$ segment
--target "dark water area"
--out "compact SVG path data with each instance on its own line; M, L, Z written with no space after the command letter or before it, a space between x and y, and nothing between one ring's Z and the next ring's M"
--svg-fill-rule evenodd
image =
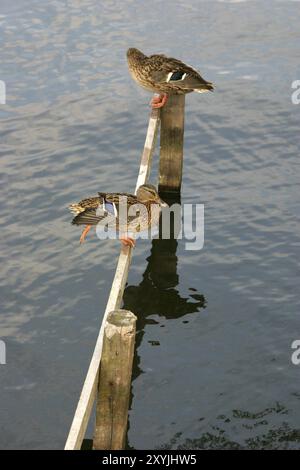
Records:
M67 1L0 1L0 31L1 49L0 80L6 81L6 104L0 104L1 204L1 290L0 339L6 343L7 365L0 365L0 448L37 449L58 449L64 446L97 336L120 249L116 241L100 241L92 232L84 245L79 247L80 230L71 225L67 205L99 191L133 191L148 122L150 94L137 87L127 72L126 48L136 46L146 53L165 52L191 64L216 85L215 93L187 95L186 106L184 168L181 203L202 203L205 207L205 243L201 251L187 251L184 240L139 240L134 253L124 297L124 307L138 315L128 439L128 447L138 449L257 448L300 449L300 366L293 365L291 343L300 337L299 272L300 218L299 181L299 105L292 104L292 81L299 79L299 2L290 0L154 2L77 0ZM157 185L157 151L150 180ZM92 425L85 437L92 438Z

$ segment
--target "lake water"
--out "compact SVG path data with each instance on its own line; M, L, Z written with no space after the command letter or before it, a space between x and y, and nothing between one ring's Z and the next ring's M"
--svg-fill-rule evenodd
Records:
M185 251L185 241L139 241L135 249L123 303L138 316L138 330L129 421L128 446L135 449L148 448L300 448L300 367L291 364L292 342L300 337L299 267L300 223L299 179L299 123L300 107L291 103L291 83L299 78L299 24L300 2L294 1L121 1L72 0L68 1L2 0L0 10L1 63L0 80L6 81L6 104L0 104L1 172L1 289L0 338L6 343L7 365L0 365L0 448L63 448L97 336L120 249L116 241L99 241L92 231L84 246L79 246L80 229L71 225L67 205L99 191L133 191L148 121L150 96L132 82L127 69L126 48L139 47L146 53L164 52L191 63L216 85L216 93L188 95L186 102L185 154L181 202L205 204L205 241L203 251ZM157 184L157 151L150 180ZM86 438L93 437L91 424Z

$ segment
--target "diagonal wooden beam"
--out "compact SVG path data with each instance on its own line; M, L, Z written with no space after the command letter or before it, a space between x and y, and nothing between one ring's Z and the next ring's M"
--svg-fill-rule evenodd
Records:
M104 330L107 317L110 312L120 308L124 290L126 283L133 250L129 247L122 247L118 261L114 278L103 318L93 354L74 416L65 446L65 450L79 450L82 444L93 406L96 397L98 381L99 369L102 351ZM146 183L150 173L152 157L155 146L156 137L160 121L160 114L158 108L151 111L148 127L144 148L142 154L139 172L136 185L135 192L139 186Z

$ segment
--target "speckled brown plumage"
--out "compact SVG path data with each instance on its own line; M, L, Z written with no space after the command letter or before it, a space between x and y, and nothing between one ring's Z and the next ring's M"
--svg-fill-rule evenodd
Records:
M161 208L165 204L160 198L155 187L149 184L146 184L139 187L136 196L128 193L98 193L98 196L87 198L82 200L78 203L71 204L69 207L70 211L76 216L72 219L72 224L90 226L96 225L103 220L116 228L120 232L133 231L131 232L143 231L154 225L158 224ZM127 219L120 221L119 214L121 213L120 208L120 204L127 204ZM136 207L140 212L133 211L131 216L129 211L130 207L135 205L141 205ZM147 209L144 212L143 208Z
M204 80L196 70L177 59L167 57L161 54L153 55L148 57L136 48L130 48L127 52L127 57L129 70L134 80L144 88L153 92L168 94L185 94L194 91L201 93L208 91L213 91L214 87L212 83Z

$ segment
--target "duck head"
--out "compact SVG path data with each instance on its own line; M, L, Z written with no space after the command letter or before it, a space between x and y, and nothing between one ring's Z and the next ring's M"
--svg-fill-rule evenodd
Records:
M166 207L167 205L159 196L157 191L154 185L148 184L144 184L139 187L136 194L138 200L142 203L154 203L158 204L162 207Z
M127 51L127 57L128 61L132 62L136 62L140 60L141 60L146 57L142 52L135 48L129 48Z

